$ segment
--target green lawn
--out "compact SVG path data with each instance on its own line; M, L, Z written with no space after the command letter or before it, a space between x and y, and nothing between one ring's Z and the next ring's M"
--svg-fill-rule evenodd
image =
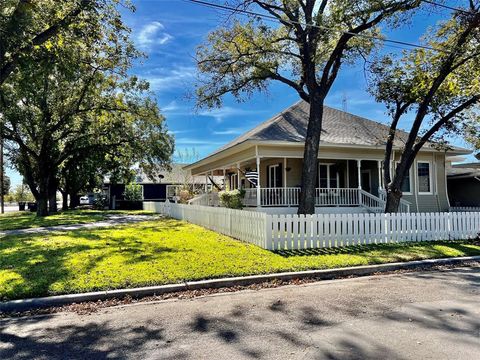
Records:
M76 231L65 233L12 236L0 238L0 300L129 287L133 287L230 276L299 270L329 268L454 256L480 255L480 245L470 242L417 243L412 245L379 245L333 250L322 250L299 253L292 252L283 254L275 253L231 239L200 227L175 220L159 220L114 228Z
M19 212L0 214L0 230L10 230L27 228L44 227L60 225L81 224L105 220L108 214L139 213L151 214L151 213L140 211L108 211L86 210L73 210L71 211L66 211L45 217L36 217L35 213L27 212Z

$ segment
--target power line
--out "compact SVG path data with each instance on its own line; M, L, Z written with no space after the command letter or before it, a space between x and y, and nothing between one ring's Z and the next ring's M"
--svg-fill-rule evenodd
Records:
M443 4L428 0L421 0L421 2L422 2L447 9L454 11L461 12L467 14L471 14L471 12L464 9L458 8Z
M449 51L444 49L436 48L424 45L411 43L399 40L388 39L370 35L355 33L349 31L334 29L326 26L316 25L308 25L308 26L324 30L328 30L344 34L350 35L367 39L380 41L393 44L406 46L410 47L436 51L440 52L449 53ZM187 1L196 4L212 8L230 11L230 12L259 17L278 22L278 18L272 15L264 14L252 11L230 7L230 6L213 3L201 0L185 0ZM296 25L307 26L307 24L297 21L283 19L281 20L292 25Z

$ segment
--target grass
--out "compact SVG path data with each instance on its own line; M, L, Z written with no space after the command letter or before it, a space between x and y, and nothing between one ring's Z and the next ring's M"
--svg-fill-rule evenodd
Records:
M416 243L412 245L391 244L302 252L274 253L230 238L194 225L174 220L167 219L140 223L107 229L79 230L66 233L8 236L0 238L0 300L45 296L49 295L173 283L184 281L243 275L312 269L319 269L383 263L419 259L474 255L480 255L480 246L473 242L454 242Z
M151 213L140 211L109 211L87 210L72 210L70 211L64 211L44 217L36 217L35 213L27 212L17 212L0 214L0 230L11 230L28 228L45 227L61 225L81 224L95 222L105 220L109 214L119 214L126 213L130 214L135 213L142 213L149 214Z

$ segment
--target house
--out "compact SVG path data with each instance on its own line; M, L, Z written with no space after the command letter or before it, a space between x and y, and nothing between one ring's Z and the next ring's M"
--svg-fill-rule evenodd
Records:
M451 206L456 207L480 207L480 162L475 163L465 163L452 165L447 167L447 173L448 193Z
M135 183L142 185L143 200L148 201L165 201L166 199L173 200L177 194L179 188L186 186L190 187L193 192L205 192L207 187L214 187L211 180L219 187L223 186L223 178L219 177L215 177L208 179L204 176L192 176L190 171L184 169L185 164L176 163L171 165L171 170L161 170L156 178L150 179L147 175L140 171L136 174ZM113 202L119 200L124 200L125 184L120 183L114 184L106 181L103 188L104 193L106 193L109 200L110 207L114 209Z
M232 141L206 157L185 167L193 176L222 176L225 180L226 187L230 189L242 188L246 190L245 205L253 210L259 210L274 213L296 213L300 191L302 164L309 106L306 102L300 101ZM316 194L316 212L378 212L383 210L384 203L382 159L384 155L385 141L389 129L386 125L329 107L325 107L318 163L318 174ZM426 212L446 211L450 208L447 193L445 165L447 157L470 153L469 149L455 148L445 151L436 150L432 143L427 143L418 155L403 188L401 211ZM398 131L394 145L393 158L398 162L403 146L408 133ZM259 184L249 181L246 175L258 172Z

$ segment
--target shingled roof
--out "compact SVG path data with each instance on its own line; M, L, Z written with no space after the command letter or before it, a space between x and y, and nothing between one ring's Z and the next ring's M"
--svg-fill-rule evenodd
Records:
M349 145L374 146L380 146L385 144L386 139L389 129L386 125L349 113L326 106L325 105L322 128L321 143ZM247 132L228 143L216 151L216 153L222 151L247 140L264 141L282 141L303 143L305 139L309 114L309 104L303 101L299 101L279 114L262 123L253 129ZM398 130L394 146L403 146L409 134L403 131Z

